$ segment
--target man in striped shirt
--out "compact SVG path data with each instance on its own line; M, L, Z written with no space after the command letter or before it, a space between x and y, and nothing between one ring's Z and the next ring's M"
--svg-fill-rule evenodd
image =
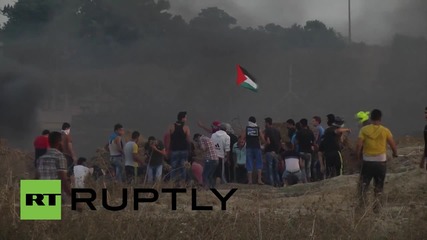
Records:
M45 154L38 159L36 163L38 176L38 179L45 180L52 180L57 179L61 180L63 192L69 196L71 195L71 191L69 178L67 174L67 161L64 155L61 151L62 147L62 137L61 133L57 132L51 132L48 137L49 141L50 147Z
M215 188L216 181L215 177L215 173L218 163L218 157L216 152L215 147L212 141L209 137L203 136L200 134L195 134L193 139L196 143L198 147L199 148L203 151L204 155L204 160L205 162L203 170L203 182L206 188Z

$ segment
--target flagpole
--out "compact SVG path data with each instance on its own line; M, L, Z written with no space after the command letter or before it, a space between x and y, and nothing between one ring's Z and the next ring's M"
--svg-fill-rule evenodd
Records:
M232 119L233 117L233 89L232 87L230 92L229 99L229 119ZM223 161L222 173L222 177L224 178L225 172L224 166L225 158ZM232 162L233 157L232 156L232 145L230 151L231 157L229 158ZM230 177L230 168L228 172L229 174L229 180L232 181ZM233 166L231 164L231 162L229 162L229 166ZM230 122L230 126L232 123L233 122Z
M348 35L349 45L352 41L352 36L351 21L351 0L348 0L348 26L349 24L348 29Z

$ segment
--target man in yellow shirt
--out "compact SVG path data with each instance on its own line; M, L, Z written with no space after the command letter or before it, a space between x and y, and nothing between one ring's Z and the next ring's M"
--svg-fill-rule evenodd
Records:
M387 143L393 151L393 157L397 157L397 150L395 142L389 129L381 125L382 115L382 111L376 109L371 112L371 124L365 126L360 130L357 147L357 156L363 156L360 184L361 204L365 206L366 195L366 191L368 188L372 179L374 179L375 194L376 198L379 198L383 190L386 173L387 151ZM375 203L374 210L378 210L379 204L379 199L377 199ZM362 154L362 148L363 150L363 155Z
M139 131L134 131L132 134L131 138L133 138L128 142L126 143L123 149L125 160L125 171L126 175L127 183L132 183L132 181L136 181L136 177L142 175L143 168L144 162L142 158L139 154L139 150L138 143L140 135Z

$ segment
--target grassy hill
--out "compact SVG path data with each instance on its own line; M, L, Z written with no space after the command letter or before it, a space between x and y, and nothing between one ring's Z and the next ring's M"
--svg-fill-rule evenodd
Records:
M383 198L383 206L380 213L375 213L369 208L359 208L356 191L358 175L347 175L320 182L283 188L273 188L269 186L230 184L218 186L223 196L231 188L238 188L237 192L227 201L227 211L220 211L220 202L210 191L198 190L198 205L214 205L214 211L203 212L191 211L191 190L184 194L178 194L177 211L171 211L171 199L170 194L161 193L157 203L141 203L139 211L134 211L131 207L121 212L110 212L104 209L95 211L85 210L81 212L71 211L69 207L64 206L61 221L19 221L19 179L32 177L32 167L31 155L8 147L4 142L0 143L0 169L2 170L0 192L0 210L2 214L0 221L0 239L173 239L330 239L425 239L427 232L427 173L417 168L416 162L420 159L418 143L401 141L400 153L405 156L391 160ZM114 203L120 203L121 187L108 182L92 182L91 186L99 191L103 187L107 187ZM98 198L96 205L101 205Z

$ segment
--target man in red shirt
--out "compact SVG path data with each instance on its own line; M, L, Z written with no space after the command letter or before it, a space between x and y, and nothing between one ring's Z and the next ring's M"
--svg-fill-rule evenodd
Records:
M33 144L35 149L35 160L34 158L35 167L37 167L36 162L38 158L46 153L48 148L50 147L49 144L48 138L50 131L48 130L43 130L42 135L36 137Z

